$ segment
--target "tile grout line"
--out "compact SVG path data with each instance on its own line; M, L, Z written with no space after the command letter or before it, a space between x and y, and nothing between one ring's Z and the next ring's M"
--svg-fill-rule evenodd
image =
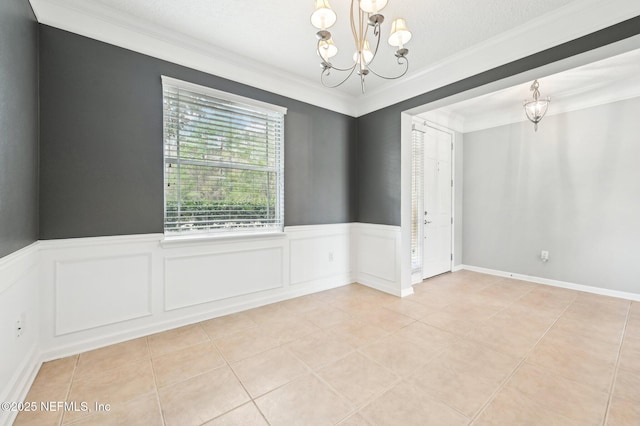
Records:
M392 374L395 378L392 384L375 393L360 404L352 404L347 397L346 397L318 374L319 372L314 370L313 373L317 378L348 403L356 407L336 423L336 425L359 412L362 409L394 387L402 381L403 377L374 360L369 357L360 351L360 347L355 348L346 355L331 363L324 365L320 370L330 365L356 353L359 354L380 367L384 370Z
M80 357L80 354L77 354L70 380L65 397L65 402L69 402L70 393L73 383L76 372ZM63 425L64 423L64 418L66 413L63 409L63 411L62 415L60 419L59 425Z
M547 334L552 327L557 323L560 318L569 308L573 304L577 297L577 295L563 310L552 323L537 340L527 352L509 375L502 382L476 414L476 415L472 417L470 424L476 421L480 417L495 398L499 392L503 390L506 385L520 369L532 352L533 352L540 342ZM528 400L529 398L525 395Z
M308 334L292 341L284 343L270 349L281 348L305 365L307 369L307 374L314 377L329 388L333 392L342 400L346 402L348 405L354 407L345 416L339 420L337 424L356 414L359 410L375 399L368 399L364 404L353 404L343 395L321 377L316 370L309 366L306 362L285 346L292 342L308 336ZM359 353L379 365L381 365L360 352L358 347L353 347L350 351L336 360L322 365L319 369L324 368L355 353ZM400 382L402 378L386 368L382 367L386 370L392 373L397 378L391 386L382 390L382 391L375 395L376 397L382 395ZM325 304L327 307L336 309L347 314L351 317L349 321L355 321L360 324L364 324L357 316L353 317L350 313L330 304ZM290 381L266 392L257 398L261 397L277 390L291 383L300 377L299 376L295 379ZM382 336L367 343L371 344L394 333L385 331ZM266 420L266 418L255 402L255 400L247 391L253 402ZM328 333L325 328L319 327L318 332ZM374 303L378 309L385 307L378 303ZM295 315L302 315L305 313L300 313L290 312ZM408 324L395 331L396 332L410 324ZM244 388L244 386L236 374L236 376ZM411 323L417 322L415 318ZM267 351L261 351L258 355ZM234 369L229 365L232 370L235 373ZM329 336L334 336L330 332Z
M300 361L306 366L307 373L321 382L350 406L355 408L351 409L346 416L338 421L338 424L358 413L364 408L405 380L410 380L411 375L401 376L363 353L361 349L374 343L396 334L404 328L418 322L454 335L456 341L468 341L469 334L462 336L403 313L386 307L386 302L377 301L370 303L377 308L384 309L412 319L412 322L394 330L383 334L361 346L357 346L336 360L322 364L316 369L312 368L286 346L290 343L297 341L314 333L323 332L335 337L334 333L327 332L327 328L321 327L310 321L318 330L277 345L273 347L241 359L234 362L239 362L277 348L284 350ZM328 366L355 353L360 354L393 374L395 378L391 384L358 404L354 404L320 377L319 371ZM498 394L505 389L506 385L528 361L531 355L550 331L567 312L578 300L580 292L576 292L574 297L549 325L508 375L498 386L489 398L471 418L469 424L475 422L495 400ZM251 402L258 411L267 424L270 424L265 415L257 405L256 400L299 379L301 374L286 383L253 398L213 338L204 329L202 320L197 325L204 333L208 340L216 349L227 366L234 375L248 396L250 400L207 421L217 419ZM609 419L609 413L617 384L623 346L627 338L626 333L629 328L629 321L631 317L633 303L629 303L627 309L621 337L618 342L617 356L613 374L609 387L609 393L605 407L602 423L604 426ZM159 395L158 379L156 374L150 347L149 336L144 336L153 374L156 399L159 405L162 422L166 426L163 408ZM74 383L78 379L79 362L81 354L76 354L70 380L65 392L65 401L69 400ZM504 311L516 305L517 301L522 299L536 289L542 286L534 285L524 293L511 301L481 322L484 323ZM349 320L361 324L367 323L359 317L352 317L348 309L343 310L335 305L322 300L320 305L346 313L352 318ZM295 311L283 305L284 310L293 317L305 318L305 311L299 312ZM432 356L421 368L422 368L445 351L447 347L443 347ZM474 292L475 294L503 280L499 280L488 284ZM92 415L72 420L68 426L93 416ZM66 413L62 413L57 425L64 425ZM434 398L468 418L465 414L450 406L444 401ZM209 371L194 375L193 377L205 374ZM368 423L370 419L361 414ZM433 311L442 312L442 308ZM529 400L528 395L522 395ZM360 293L353 296L360 297ZM581 383L576 380L571 380L577 383ZM423 306L420 302L413 301Z
M255 400L235 371L232 367L230 362L228 361L223 352L218 346L215 340L210 338L211 342L220 354L225 363L245 392L249 398L249 403L253 404L260 414L265 421L267 425L271 424L266 417L266 416L259 407ZM206 423L225 415L234 410L246 404L246 402L236 407L233 407L232 409L204 422ZM266 352L266 351L258 353L260 354ZM248 357L243 359L248 359ZM280 347L280 345L276 347Z
M156 400L160 409L161 418L163 426L166 426L166 422L163 408L162 403L160 399L158 382L156 374L152 355L148 339L149 338L145 337L146 344L152 371L154 381L154 385Z
M215 347L218 351L228 367L232 372L244 390L250 398L250 402L254 405L266 422L268 424L270 424L265 415L256 403L256 399L268 394L287 385L294 381L292 380L262 394L255 398L249 393L244 384L237 375L231 364L215 341L204 329L201 324L202 322L193 324L200 326L209 340ZM305 335L288 342L280 343L276 346L259 352L250 356L240 359L234 362L238 362L256 356L277 348L281 348L289 353L297 359L299 359L307 369L307 373L315 377L325 384L342 399L348 402L348 400L319 377L314 370L287 348L285 346L294 341L308 336L310 334L305 334ZM352 321L356 319L350 313L339 308L331 303L329 303L322 301L321 304L325 307L336 309L349 315ZM296 316L303 316L305 312L296 312L288 308L283 306L284 311L285 309L290 314ZM207 422L219 418L245 404L245 403L217 416L212 419L207 420ZM358 348L353 348L349 353L339 359L341 359L358 351ZM385 331L385 334L378 339L374 340L378 340L391 334L391 333ZM318 327L319 331L326 332L326 328ZM356 410L348 414L350 415L355 414L359 408L356 408ZM373 303L378 307L383 307L378 303ZM386 392L389 389L385 389Z
M334 425L336 425L354 415L358 412L359 408L356 404L351 403L348 399L327 382L315 371L311 371L311 375L313 376L322 383L329 388L332 392L338 396L340 400L346 402L350 409L345 416L339 419Z
M310 366L296 354L285 346L295 341L308 336L306 335L291 341L279 345L276 347L281 348L299 360L307 369L307 374L314 377L329 388L333 392L342 400L346 402L349 406L353 406L354 408L348 412L345 416L339 420L337 424L356 414L362 407L352 403L319 375L315 369ZM352 347L350 351L332 362L326 363L317 368L321 369L324 368L355 353L359 353L359 347ZM359 325L364 323L358 319L358 316L354 317L350 313L330 304L326 304L327 307L338 310L350 316L350 319L346 321L356 321ZM299 376L292 380L262 394L258 398L273 392L291 383L299 378ZM336 337L333 333L327 332L327 328L319 327L319 332L327 334L331 337ZM391 333L384 330L385 332L382 336L367 343L369 344L381 339L390 335ZM252 397L252 401L266 420L266 417L259 408L255 402L256 401ZM390 387L384 389L380 394L380 395L392 388ZM381 307L383 306L376 303L376 307ZM394 381L394 386L399 380ZM266 352L265 350L256 355ZM341 321L335 325L342 323ZM367 404L371 401L367 400ZM395 375L392 371L391 373Z
M250 401L256 408L269 426L270 424L265 415L256 403L256 399L268 394L287 385L301 376L298 376L294 379L276 387L254 398L245 386L241 379L238 376L223 352L214 339L209 336L205 330L205 333L222 357L228 367L234 375L250 399ZM264 350L243 358L234 361L235 363L257 356L274 349L280 348L290 354L304 365L307 370L306 374L314 374L313 369L291 351L285 347L290 343L308 336L313 333L309 333L287 342L283 343L279 343L275 346ZM283 307L290 315L303 316L305 312L294 312L289 308ZM234 408L213 418L216 419L234 410L239 407ZM326 330L321 327L316 326L319 330L317 332L324 331ZM329 307L331 306L323 302L322 304ZM245 405L245 402L238 407ZM256 328L260 325L256 323ZM210 419L206 422L213 420L214 419ZM315 325L312 321L311 323Z
M446 351L446 344L445 346L436 351L424 364L411 371L408 375L402 375L384 366L377 361L373 359L365 353L360 351L361 347L357 349L357 352L371 361L379 365L396 376L396 380L390 385L378 393L373 397L369 399L359 407L357 411L359 411L367 406L381 396L395 387L404 381L409 380L410 376L418 370L426 366L434 359ZM444 401L434 396L428 396L437 401L438 401L467 418L469 417L456 408L451 406ZM454 342L460 341L462 337L456 336Z
M376 399L392 389L404 380L407 380L409 376L404 376L400 375L393 371L383 366L387 370L396 375L396 379L393 384L376 394L375 397L369 399L358 408L355 412L356 414L358 412ZM518 300L533 290L536 286L532 286L532 288L527 291L517 298L513 300L506 304L506 305L484 320L482 321L483 323L487 321L495 315L504 310L513 304ZM412 324L415 322L419 322L426 325L451 334L455 337L454 342L465 340L467 336L461 336L448 330L426 323L425 323L420 320L415 320ZM469 420L470 424L474 419L475 417L470 417L456 408L451 406L446 402L436 397L432 396L434 400L438 401ZM434 359L446 351L446 346L445 346L433 354L426 363L414 370L415 371L425 366ZM364 356L371 361L381 366L376 360L374 360L365 353L360 351L363 348L357 348L357 352ZM410 325L410 323L393 332L396 333L406 327ZM487 288L495 283L491 283L482 288ZM446 307L456 302L452 302L452 303L445 306ZM369 344L375 343L375 341L369 342ZM519 368L519 363L515 369ZM511 377L509 375L505 381ZM439 312L443 312L440 308ZM492 397L489 401L491 401L493 397L493 394ZM367 422L370 419L366 418ZM393 334L392 332L387 335ZM344 421L348 416L343 419ZM552 324L549 328L553 326ZM481 409L485 407L483 406Z
M479 415L480 415L506 383L518 369L528 354L528 352L520 363L518 363L514 369L500 384L497 389L475 415L471 416L468 416L457 408L450 406L447 402L436 397L434 399L444 404L453 410L459 413L469 420L469 424L473 423ZM484 324L492 318L516 303L520 299L524 297L537 287L533 285L530 289L508 303L490 316L479 323ZM465 341L477 344L486 349L502 354L503 353L491 348L487 347L478 342L471 340L469 340L467 336L471 333L471 331L462 336L452 332L452 334L456 335L456 341ZM540 339L533 345L532 350L542 338L548 329L552 327L562 314L561 312L556 320L548 328ZM429 362L444 352L447 348L443 348L438 353L433 356ZM483 289L502 281L501 279L483 287ZM447 332L451 333L450 331L428 324L426 324ZM572 302L564 309L566 310ZM474 294L478 294L477 290Z
M606 406L605 411L605 415L603 421L603 426L607 424L610 409L613 398L615 387L617 381L621 355L626 336L626 332L629 320L632 304L630 301L627 311L624 326L622 332L622 337L620 341L614 372L609 391L609 395Z

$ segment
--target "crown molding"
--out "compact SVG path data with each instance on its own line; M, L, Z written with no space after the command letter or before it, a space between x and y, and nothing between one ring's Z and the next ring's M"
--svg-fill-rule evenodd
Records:
M73 0L30 0L39 22L57 28L140 53L181 65L320 107L351 116L355 116L353 97L345 93L325 88L281 70L275 70L271 67L197 39L167 30L160 26L135 19L123 13L96 3Z
M302 78L238 55L197 39L169 31L160 26L140 21L120 12L96 3L79 0L30 0L39 22L54 27L231 80L347 115L357 117L417 96L474 75L602 29L640 14L640 3L636 0L585 0L571 3L553 12L469 48L412 75L370 91L365 95L353 96L335 89L327 89ZM529 34L537 34L534 39Z
M592 33L636 16L640 15L640 3L636 0L612 0L605 2L598 0L586 0L571 3L520 26L505 32L448 57L430 67L405 78L372 90L365 96L359 95L356 99L356 116L360 116L434 90L480 73Z

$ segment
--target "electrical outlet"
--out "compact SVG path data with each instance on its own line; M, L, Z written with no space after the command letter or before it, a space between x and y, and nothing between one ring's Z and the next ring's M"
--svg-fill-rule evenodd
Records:
M15 329L14 327L16 338L20 338L23 334L25 329L26 321L26 313L22 312L20 316L21 317L17 319L15 323Z
M541 261L543 262L547 262L549 259L549 252L545 250L542 250L540 256Z
M19 338L22 336L24 330L23 323L22 319L18 319L15 324L15 327L16 337Z

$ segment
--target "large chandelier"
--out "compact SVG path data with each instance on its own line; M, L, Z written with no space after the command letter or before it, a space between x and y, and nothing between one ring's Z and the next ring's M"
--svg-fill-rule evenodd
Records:
M336 13L331 9L328 0L315 0L315 10L311 16L311 24L320 30L317 33L317 53L321 59L321 73L320 80L324 86L332 88L338 87L348 80L354 72L360 76L362 92L365 93L365 78L370 72L383 79L396 79L405 75L408 70L408 50L404 46L411 38L412 34L408 29L404 19L398 18L393 21L390 36L388 40L389 44L397 48L395 54L398 64L403 67L399 75L389 77L377 73L371 66L378 52L381 36L380 27L384 20L384 16L379 13L387 4L388 0L351 0L350 22L351 30L355 44L355 52L352 58L353 64L345 68L339 68L333 65L329 60L339 52L328 29L334 25L337 19ZM332 70L347 74L344 78L330 85L326 80ZM371 44L368 38L370 30L373 36ZM370 50L373 44L374 50Z
M538 84L537 78L531 85L530 89L533 93L533 100L525 100L523 104L526 115L529 120L534 123L534 129L537 133L538 124L542 119L546 113L551 100L549 96L544 99L540 100L539 82Z

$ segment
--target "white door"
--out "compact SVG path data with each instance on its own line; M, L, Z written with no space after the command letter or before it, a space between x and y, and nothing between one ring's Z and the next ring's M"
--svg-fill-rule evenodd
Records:
M426 126L424 152L424 189L423 240L423 278L428 278L451 270L452 258L452 212L451 208L452 200L452 137L449 133Z

